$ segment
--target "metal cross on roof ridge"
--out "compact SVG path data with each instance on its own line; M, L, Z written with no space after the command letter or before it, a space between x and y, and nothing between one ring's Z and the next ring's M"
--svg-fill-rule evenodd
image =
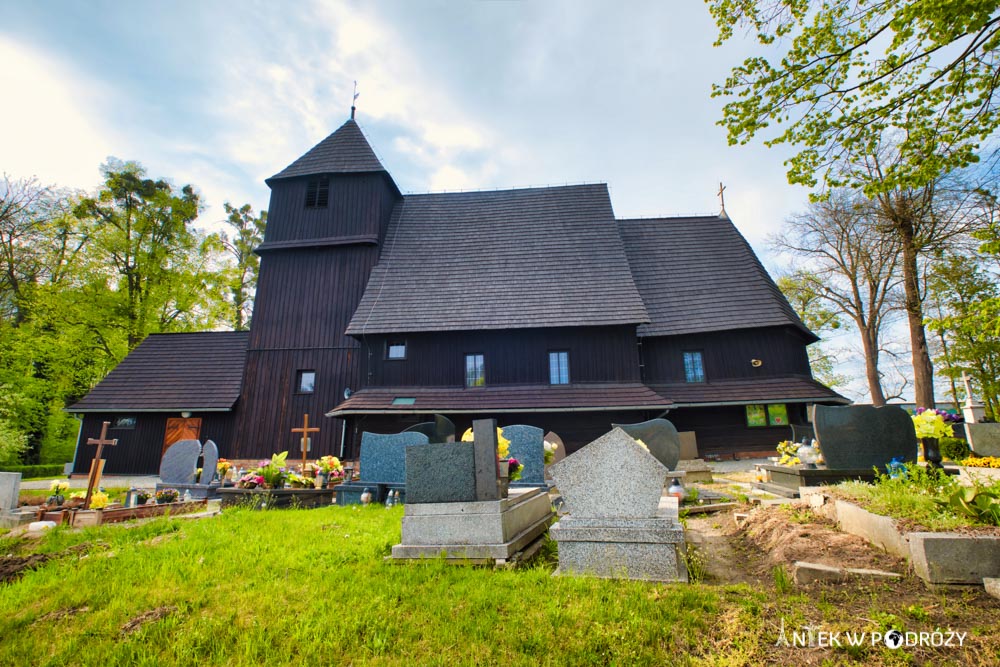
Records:
M725 204L724 199L724 191L726 188L721 181L719 184L719 190L717 194L719 197L721 206L720 217L726 216Z

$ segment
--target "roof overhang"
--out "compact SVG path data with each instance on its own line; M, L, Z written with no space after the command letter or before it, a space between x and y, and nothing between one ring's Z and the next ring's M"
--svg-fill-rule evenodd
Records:
M656 410L666 410L678 407L674 404L662 405L595 406L591 407L561 407L539 408L485 408L441 409L433 408L411 409L349 409L341 410L335 409L325 414L329 417L337 417L353 415L390 414L408 415L417 414L472 414L484 412L501 414L522 413L543 413L598 412Z
M116 407L114 408L90 407L80 408L72 407L64 408L64 412L85 414L92 413L124 414L145 413L167 413L190 412L194 413L219 412L230 412L234 409L231 407L226 408L214 407L210 408L198 407L152 408L139 407L125 408Z

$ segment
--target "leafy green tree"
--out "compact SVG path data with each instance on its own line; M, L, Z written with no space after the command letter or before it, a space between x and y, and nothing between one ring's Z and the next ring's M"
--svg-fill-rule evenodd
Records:
M831 387L843 386L850 381L850 377L836 372L838 360L836 355L822 347L826 335L841 328L842 324L839 313L828 306L826 301L816 292L815 285L820 281L816 275L807 271L802 271L779 277L776 282L778 286L805 325L822 340L807 347L811 367L814 375L820 382Z
M267 211L261 210L257 216L253 216L251 204L245 204L237 209L225 201L224 207L228 216L226 222L232 230L232 237L225 233L220 234L220 241L235 263L226 273L225 280L231 296L231 317L228 321L235 331L248 329L252 310L253 298L257 282L259 263L259 258L253 250L262 243L267 219Z
M947 362L942 372L952 378L959 378L963 370L968 373L974 386L978 387L988 417L995 420L1000 414L1000 331L997 326L1000 321L1000 293L995 276L983 270L979 263L967 255L952 255L944 257L934 265L928 281L929 288L942 308L937 317L928 318L928 327L942 336L947 342Z

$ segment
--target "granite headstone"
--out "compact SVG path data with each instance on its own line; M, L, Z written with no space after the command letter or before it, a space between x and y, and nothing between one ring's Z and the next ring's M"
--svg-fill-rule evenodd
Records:
M549 467L557 487L565 500L567 511L576 518L651 518L656 516L668 469L621 428L616 428L561 461Z
M201 453L201 443L196 440L182 440L171 445L164 454L160 464L159 474L162 484L166 485L177 484L190 484L194 482L198 459Z
M643 422L632 424L612 424L612 426L621 429L634 439L642 440L652 455L669 470L675 470L680 456L680 440L677 430L671 422L665 419L654 419Z
M213 480L216 474L218 461L219 460L218 449L213 440L207 440L202 447L202 472L198 483L205 485L210 484Z
M476 501L489 501L498 500L502 497L497 462L497 425L495 419L473 420L473 424L476 497Z
M407 446L428 444L428 438L425 434L417 432L405 432L387 435L363 432L360 450L360 482L382 484L405 484L406 450Z
M966 437L971 449L976 455L984 457L989 456L1000 457L1000 423L970 423L966 422L964 426Z
M0 472L0 513L11 511L18 507L19 499L19 492L22 475L22 473Z
M813 421L817 439L828 469L835 470L884 468L895 458L905 462L915 461L917 457L917 441L912 420L909 414L899 406L849 406L837 407L816 405Z
M474 444L469 442L433 443L406 447L405 456L405 475L407 503L474 502L476 497L475 460Z
M434 415L434 421L420 423L407 428L402 432L418 432L427 435L430 443L445 443L454 442L456 431L454 424L447 418L441 415Z
M520 479L511 485L518 486L544 486L544 431L537 427L526 425L511 425L501 429L504 437L510 440L509 455L519 461L523 466Z

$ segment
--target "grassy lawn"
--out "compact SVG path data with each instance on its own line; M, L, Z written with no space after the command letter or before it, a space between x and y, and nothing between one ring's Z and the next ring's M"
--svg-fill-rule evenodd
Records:
M553 576L553 547L531 567L500 569L451 566L439 560L402 564L383 560L398 540L402 508L334 508L255 512L229 509L219 517L201 520L163 519L75 531L57 529L36 542L0 536L0 555L48 554L52 559L0 588L0 665L283 665L287 664L424 665L485 664L507 665L834 664L996 664L1000 659L1000 626L995 601L974 590L934 592L897 583L795 590L779 577L758 586L666 585ZM815 624L831 630L871 631L890 626L915 631L948 628L970 633L963 648L891 650L883 646L836 649L775 647L782 619L788 628Z

